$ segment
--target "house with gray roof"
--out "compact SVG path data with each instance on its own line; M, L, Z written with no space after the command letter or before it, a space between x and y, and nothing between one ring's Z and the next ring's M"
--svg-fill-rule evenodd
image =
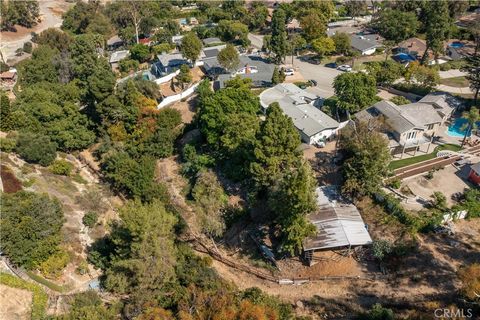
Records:
M110 56L109 62L113 70L118 68L118 64L121 60L125 59L130 55L129 50L122 50L113 52L112 53Z
M294 124L301 136L302 141L309 144L314 144L324 142L334 137L337 133L340 124L315 106L319 99L316 95L301 89L295 85L290 83L282 83L264 91L260 95L260 101L265 112L271 103L277 102L284 113L292 119Z
M350 35L351 47L355 50L361 53L361 55L371 55L375 52L377 48L381 46L379 42L380 38L378 35L372 34L368 34L370 35Z
M345 249L351 249L360 246L372 245L372 241L365 224L356 206L342 198L336 186L323 186L316 189L317 210L311 214L307 215L307 219L315 226L317 232L314 236L308 237L303 241L304 256L311 266L315 262L314 252L319 251Z
M435 134L461 103L452 96L445 93L438 92L427 95L418 102L399 106L390 101L382 101L378 102L372 106L355 114L357 120L367 122L381 118L385 122L386 126L383 132L388 140L390 149L393 154L399 153L401 150L402 156L406 149L415 149L415 153L420 146L431 143Z
M188 60L179 52L173 53L164 53L157 55L158 62L153 64L151 69L153 73L160 76L171 73L179 68L184 64L188 64Z

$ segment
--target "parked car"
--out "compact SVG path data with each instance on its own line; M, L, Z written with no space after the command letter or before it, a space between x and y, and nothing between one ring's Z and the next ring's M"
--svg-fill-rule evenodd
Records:
M310 82L312 86L317 86L318 84L318 82L316 80L312 79L310 79L309 82Z
M288 68L286 70L285 68L284 74L287 76L291 76L295 74L293 73L295 73L293 68Z
M337 68L337 64L334 62L329 63L325 64L325 67L332 68Z
M342 65L338 67L337 66L337 70L338 70L346 72L350 72L352 71L352 67L349 65Z

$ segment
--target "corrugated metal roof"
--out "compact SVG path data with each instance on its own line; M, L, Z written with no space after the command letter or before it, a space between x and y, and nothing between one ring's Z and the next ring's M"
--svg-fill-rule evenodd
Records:
M336 186L323 186L316 189L318 209L315 213L309 215L308 218L313 225L317 228L317 232L316 236L307 238L304 242L303 246L305 251L313 250L332 249L344 247L366 245L371 244L372 240L366 228L362 218L359 212L355 206L341 198L337 191Z

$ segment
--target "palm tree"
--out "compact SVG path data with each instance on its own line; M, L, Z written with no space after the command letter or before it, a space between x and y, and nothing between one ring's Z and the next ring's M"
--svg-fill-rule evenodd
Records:
M462 119L464 119L468 121L462 126L462 130L466 131L465 132L461 147L462 146L463 147L465 143L467 137L472 131L473 130L477 128L477 124L480 120L480 116L479 109L475 107L472 107L469 112L464 112L462 116Z

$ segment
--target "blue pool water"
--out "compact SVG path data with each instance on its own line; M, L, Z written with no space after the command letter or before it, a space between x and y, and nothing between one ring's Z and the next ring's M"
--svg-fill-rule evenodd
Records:
M455 48L460 48L464 47L464 44L460 42L453 42L449 44L450 47Z
M462 130L462 128L467 122L467 120L462 118L457 118L454 123L448 127L447 131L447 135L454 137L456 137L463 138L465 134L465 130ZM480 126L480 122L476 124L478 125L476 126ZM469 136L472 134L470 133L467 135Z
M398 59L400 61L415 61L416 59L410 55L406 53L399 53L395 55L394 58Z

